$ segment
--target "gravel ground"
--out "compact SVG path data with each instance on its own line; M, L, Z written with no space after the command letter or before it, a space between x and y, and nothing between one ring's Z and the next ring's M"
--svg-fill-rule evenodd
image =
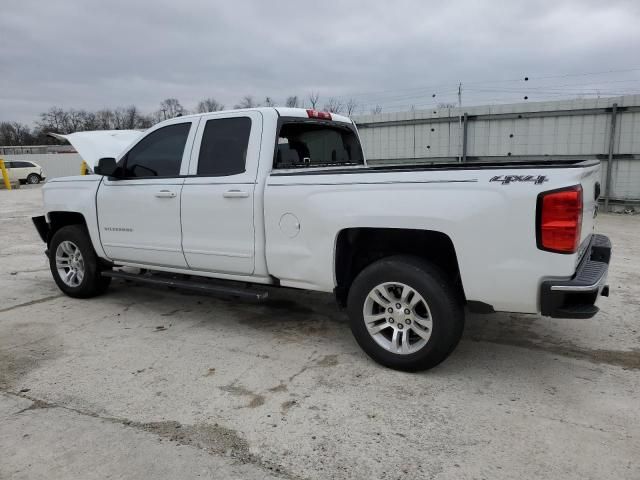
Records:
M503 314L468 316L464 337L455 353L438 368L419 374L400 373L377 366L360 351L331 296L306 292L274 290L266 303L252 304L118 282L102 297L86 301L63 297L53 282L30 216L41 212L40 187L26 187L10 192L0 190L0 405L0 478L179 478L298 479L363 478L511 479L515 478L640 479L640 216L600 215L597 228L611 237L615 249L610 272L611 297L600 299L601 312L591 320L555 320L529 315Z

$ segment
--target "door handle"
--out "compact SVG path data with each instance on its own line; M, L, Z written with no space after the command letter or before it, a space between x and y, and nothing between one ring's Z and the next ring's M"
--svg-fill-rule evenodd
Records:
M228 198L248 198L249 196L249 192L237 190L229 190L223 193L223 197Z
M161 190L155 193L156 198L157 197L160 198L172 198L176 197L176 193L168 190Z

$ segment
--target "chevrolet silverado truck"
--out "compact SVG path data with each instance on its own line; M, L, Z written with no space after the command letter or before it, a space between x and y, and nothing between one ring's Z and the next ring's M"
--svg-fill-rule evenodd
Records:
M597 313L596 298L609 293L606 280L612 245L607 237L593 233L600 188L600 164L596 161L563 160L499 163L455 163L408 166L376 166L367 164L355 124L347 117L313 110L282 108L260 108L185 116L164 121L144 132L130 132L133 143L117 156L97 159L106 134L92 131L68 136L85 160L96 164L92 175L50 179L43 188L44 215L32 219L46 246L52 275L59 288L70 297L90 297L103 293L114 277L259 300L266 296L265 285L334 293L339 304L346 308L354 337L368 355L385 366L410 371L431 368L445 359L457 345L463 331L465 310L487 313L497 311L520 312L562 318L589 318ZM91 147L91 134L101 141Z

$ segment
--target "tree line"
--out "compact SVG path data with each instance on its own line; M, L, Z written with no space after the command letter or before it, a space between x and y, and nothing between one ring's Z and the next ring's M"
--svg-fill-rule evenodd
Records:
M161 121L190 113L206 113L224 110L225 106L213 98L202 99L191 112L187 109L175 98L167 98L160 103L159 109L147 115L133 105L127 107L107 108L95 111L80 109L66 109L56 106L40 114L33 127L19 122L0 122L0 146L39 145L60 143L47 133L67 134L80 131L103 130L146 129ZM278 106L311 108L338 114L353 115L364 111L361 105L352 98L345 101L338 97L330 97L322 101L319 92L311 92L305 98L296 95L288 96L282 104L267 96L261 101L250 95L246 95L232 108L250 108L262 106ZM382 113L382 108L377 104L371 111L372 115Z

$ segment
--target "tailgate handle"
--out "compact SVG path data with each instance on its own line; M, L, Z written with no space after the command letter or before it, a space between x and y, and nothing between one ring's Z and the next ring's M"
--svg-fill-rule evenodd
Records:
M224 191L223 197L228 198L247 198L249 197L249 193L245 191L237 190L229 190L225 192Z

